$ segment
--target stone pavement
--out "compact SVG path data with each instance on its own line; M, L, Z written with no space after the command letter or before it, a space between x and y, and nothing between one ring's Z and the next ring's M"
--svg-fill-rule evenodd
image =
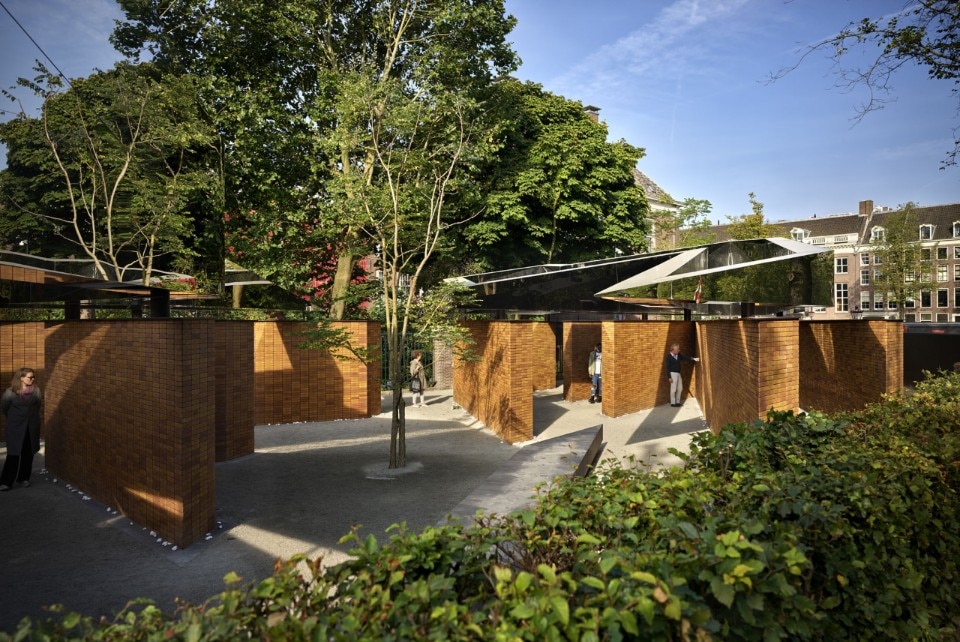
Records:
M694 398L680 408L665 406L615 419L603 416L598 405L565 402L559 388L535 394L535 439L510 446L452 402L450 391L428 390L426 408L407 408L407 467L389 470L389 396L384 397L384 413L371 419L256 426L255 453L217 465L216 528L202 540L181 551L45 471L42 453L34 461L33 486L0 494L0 631L11 632L22 616L45 617L44 605L56 603L87 615L112 615L137 596L151 599L169 613L178 599L198 603L224 590L223 577L232 570L251 583L271 575L275 559L305 553L333 565L347 558L349 546L338 543L354 526L386 542L386 528L404 521L412 531L445 521L448 515L470 517L478 507L489 513L504 513L532 502L535 486L576 465L578 458L556 452L588 448L594 433L584 430L602 424L602 460L632 457L654 467L678 463L668 448L686 449L690 434L707 428ZM530 459L554 462L538 468Z

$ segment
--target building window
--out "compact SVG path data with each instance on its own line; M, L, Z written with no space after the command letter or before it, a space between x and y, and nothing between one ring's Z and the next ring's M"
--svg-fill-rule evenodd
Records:
M956 260L960 260L960 245L954 247L954 259Z
M879 294L875 294L874 299L874 309L882 311L884 310L884 299L883 295Z
M932 240L933 236L933 225L929 224L924 224L919 227L919 238L921 241L926 240Z
M870 284L870 270L861 270L860 275L860 285L866 286Z
M835 310L838 312L846 312L849 310L848 287L847 283L837 283L835 286Z
M907 323L911 323L916 322L916 315L914 314L905 314L904 317L904 321Z
M916 277L915 273L909 272L905 272L904 277L905 283L910 283L914 282Z
M835 236L833 242L835 244L842 244L847 243L848 237L846 236Z
M882 242L885 238L885 231L883 227L876 226L871 229L871 241L878 242Z
M947 260L948 256L947 247L937 247L937 260Z
M939 323L944 323L948 322L948 314L946 313L937 313L936 316L936 322Z
M888 301L888 309L891 310L896 310L898 306L897 302L892 300Z
M874 265L878 265L882 264L882 258L879 254L875 254L874 257Z
M825 238L823 237L815 237L809 242L812 244L818 245L822 245L825 244Z
M919 321L922 322L931 322L932 320L932 313L928 312L922 312L919 316Z
M870 255L867 253L863 253L861 254L860 255L860 264L866 266L870 265Z
M942 308L949 307L948 300L948 291L945 287L937 290L937 307Z
M848 271L848 259L845 257L835 257L835 273L840 274L846 274Z
M907 298L904 302L903 306L904 308L908 308L910 309L915 308L915 300L912 298Z
M793 228L791 231L791 235L794 240L801 242L805 241L810 235L810 231L800 228Z
M960 281L960 264L955 264L954 267L954 280L956 281Z
M862 291L861 293L860 310L865 311L869 311L871 306L870 299L870 292L866 291Z
M880 269L875 269L874 272L874 283L879 282L879 281L882 277L882 270Z
M953 237L956 238L960 238L960 221L958 221L953 223Z
M920 293L921 297L920 306L922 308L930 308L932 301L932 296L930 290L925 290Z
M948 279L948 265L937 265L937 282L946 282Z
M920 253L920 257L921 261L930 261L932 256L931 252L931 248L921 248Z
M954 307L960 307L960 288L955 288L954 293Z

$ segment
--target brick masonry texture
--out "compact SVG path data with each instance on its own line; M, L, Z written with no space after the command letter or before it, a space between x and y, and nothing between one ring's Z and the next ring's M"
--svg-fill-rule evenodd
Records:
M159 320L87 321L50 324L46 340L49 378L46 389L45 418L45 456L49 471L138 523L150 527L165 539L183 547L200 538L214 526L215 494L214 440L216 386L216 362L213 321Z
M533 390L545 390L554 388L557 384L556 354L557 340L553 324L542 322L534 322L532 329L533 386Z
M139 319L118 321L0 322L0 374L5 388L16 370L23 365L36 369L45 396L43 430L47 466L54 474L181 547L200 538L214 526L215 463L253 452L254 421L258 402L280 398L283 415L260 423L365 417L380 413L379 362L339 361L299 349L299 330L286 322L256 323L237 321ZM344 322L358 345L380 346L379 323ZM340 396L319 405L313 392L317 382L335 382ZM276 394L287 383L296 394ZM262 342L255 345L258 329Z
M253 422L264 424L368 417L380 412L380 364L335 359L324 351L301 349L303 323L149 319L121 321L0 322L0 381L4 387L22 365L36 369L45 396L43 429L47 466L53 473L180 546L186 546L213 527L216 462L253 452ZM573 402L589 398L588 355L596 341L602 341L604 356L603 414L616 417L669 402L664 361L670 344L677 342L685 354L702 357L700 364L684 364L685 394L695 395L711 428L764 417L768 410L855 410L903 387L903 323L891 321L812 321L747 319L698 322L622 321L563 323L564 398ZM556 335L547 323L523 321L467 322L480 361L456 360L453 375L454 400L511 444L533 438L533 390L552 387ZM379 347L381 330L377 323L344 322L356 345Z
M302 348L307 323L281 322L254 322L253 338L254 358L254 417L257 424L281 424L294 422L365 418L381 412L379 362L364 364L353 358L339 359L327 351ZM346 329L352 336L355 345L380 347L379 324L363 322L342 322L335 325ZM339 354L347 358L350 354L343 349Z
M806 411L815 409L827 412L860 408L866 403L878 401L883 393L899 391L902 387L903 373L903 325L900 321L864 320L852 322L809 322L801 325L800 338L801 385L800 404Z
M474 342L472 349L481 358L476 361L455 358L453 396L457 403L485 424L507 443L527 441L533 438L533 420L534 326L537 322L515 321L496 321L492 322L464 322Z

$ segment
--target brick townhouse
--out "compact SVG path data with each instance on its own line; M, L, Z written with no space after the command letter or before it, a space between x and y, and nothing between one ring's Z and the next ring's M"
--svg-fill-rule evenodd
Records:
M882 238L886 220L894 210L890 208L874 207L873 200L860 201L858 213L776 222L784 237L830 249L834 252L834 306L815 309L816 318L852 318L858 316L896 316L898 304L888 301L885 293L874 287L877 274L883 269L874 251L875 241ZM918 293L917 299L904 304L904 321L912 322L960 323L960 203L913 208L917 224L916 242L921 245L922 258L930 264L929 280L935 281L935 288ZM717 241L726 240L728 225L711 226Z

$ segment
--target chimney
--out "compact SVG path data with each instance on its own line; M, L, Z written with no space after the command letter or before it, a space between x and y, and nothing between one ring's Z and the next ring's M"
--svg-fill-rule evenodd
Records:
M874 204L872 200L864 200L859 202L859 214L862 216L868 216L872 213L874 208Z
M590 105L585 105L583 108L584 111L593 122L599 122L599 114L600 108Z

